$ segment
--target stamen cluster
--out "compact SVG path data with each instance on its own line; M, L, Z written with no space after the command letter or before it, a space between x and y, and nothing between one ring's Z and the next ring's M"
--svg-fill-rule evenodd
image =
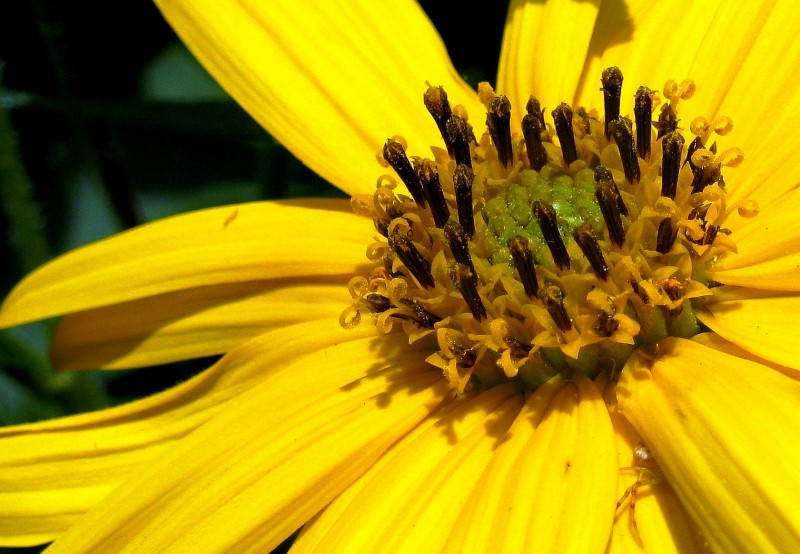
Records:
M717 155L716 143L706 146L713 135L726 135L733 126L728 118L693 120L689 130L695 137L687 142L679 127L678 104L694 95L694 83L669 81L664 88L665 104L656 92L641 86L634 96L633 120L620 114L623 75L615 66L602 73L605 116L563 103L552 110L549 124L537 98L530 97L520 133L512 132L510 101L482 82L478 92L486 108L486 133L477 139L462 106L451 107L444 89L430 85L423 99L442 136L445 148L431 147L433 159L408 158L403 137L390 138L380 156L395 174L382 176L373 195L358 195L351 199L355 212L372 217L378 235L366 254L376 265L370 275L350 280L353 305L341 315L342 326L351 327L369 313L383 334L400 327L412 341L430 340L433 352L427 360L442 369L454 388L462 391L471 383L489 384L517 377L535 387L558 372L617 372L635 347L646 347L669 335L690 336L699 331L693 306L711 291L704 267L723 250L736 251L723 222L735 209L727 206L722 167L739 165L743 154L734 148ZM751 206L739 210L740 215L751 216L758 212ZM399 178L411 196L397 190Z

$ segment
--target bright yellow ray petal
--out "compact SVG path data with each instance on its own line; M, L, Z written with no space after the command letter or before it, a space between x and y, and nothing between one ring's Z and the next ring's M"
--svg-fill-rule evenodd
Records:
M372 343L372 329L365 329L342 336L333 326L314 322L293 326L261 337L236 349L205 372L174 388L148 398L110 409L37 423L0 429L0 544L20 546L49 542L68 529L78 517L95 505L122 482L141 471L150 463L173 449L180 440L228 405L230 401L260 383L270 368L278 367L279 362L292 352L325 351L346 338L352 339L352 348L367 352Z
M510 4L504 33L497 82L498 91L507 95L511 101L516 121L521 121L529 95L535 95L549 112L562 102L573 102L597 15L600 0L577 2L570 0L559 0L544 2L534 2L515 0Z
M240 344L262 333L305 321L324 319L336 320L348 304L347 283L349 275L324 283L317 280L298 281L294 279L232 283L178 291L69 315L60 320L53 341L51 355L55 367L62 370L95 368L116 369L156 365L181 360L225 353Z
M620 478L617 494L620 499L627 495L617 511L607 552L611 554L644 552L661 553L673 552L683 554L704 552L703 540L679 499L656 466L641 468L643 464L634 457L634 450L643 446L641 438L628 421L616 411L612 411L611 418L615 430ZM638 481L639 485L635 492L635 501L631 500L632 488Z
M738 249L737 253L726 252L711 266L708 272L711 278L722 283L759 289L786 291L800 291L800 228L796 221L796 215L800 209L800 192L795 191L782 197L781 202L772 204L746 223L736 226L733 237Z
M490 390L474 398L457 402L444 413L433 414L412 433L401 441L366 474L352 491L348 489L305 531L293 548L293 552L438 552L443 548L448 533L473 487L479 479L493 452L523 404L523 397L515 385L504 385Z
M618 387L619 409L641 434L670 483L715 550L723 552L790 552L800 550L800 514L797 503L800 493L800 482L796 477L796 469L800 463L800 452L794 440L800 403L800 383L764 366L723 353L684 339L668 339L660 343L660 356L653 360L636 353L624 368Z
M500 446L477 487L462 511L447 544L447 551L456 552L556 552L604 552L611 528L617 489L617 465L613 431L606 406L594 384L585 377L579 376L569 382L552 381L540 389L526 405L509 432L509 439Z
M602 104L602 95L598 96L597 81L603 69L612 65L618 66L624 73L626 85L623 91L623 98L629 98L641 84L660 91L667 79L693 78L700 88L687 107L691 111L682 115L689 122L694 115L714 116L750 48L758 37L761 26L767 19L772 9L771 3L753 3L741 4L719 0L699 3L664 1L655 3L642 0L622 3L610 2L603 6L589 50L590 62L587 67L578 95L580 102L588 106ZM623 114L632 112L632 100L621 110ZM607 8L612 20L603 13Z
M725 339L713 332L706 332L693 336L692 340L710 348L741 358L747 359L772 368L781 373L793 379L800 380L800 373L795 369L772 362L753 353Z
M800 294L765 291L760 291L744 288L725 286L714 289L714 299L696 312L697 318L716 333L746 350L774 363L800 370L800 355L796 342L797 315L800 311Z
M209 209L169 218L142 226L65 254L30 274L11 292L0 310L0 326L10 326L38 319L104 306L178 290L225 283L251 281L269 278L352 274L364 258L364 246L373 232L368 221L353 214L345 200L314 199L254 203Z
M448 393L444 380L423 361L425 357L405 346L405 336L382 337L379 343L348 342L303 356L305 345L295 340L295 351L270 371L266 364L264 382L246 393L141 473L121 486L81 520L52 547L54 552L136 551L141 552L177 551L184 552L211 551L242 552L269 551L337 496L371 466L397 439L404 435L437 406ZM341 330L330 335L345 341L348 332Z
M156 4L184 42L211 74L258 122L308 166L346 192L372 192L378 176L388 172L376 163L375 156L387 138L396 134L405 135L416 154L429 155L428 146L442 144L437 129L421 101L427 82L444 86L454 104L464 104L474 115L482 112L476 96L458 76L435 29L416 3L402 0L383 2L335 0L316 4L311 15L307 4L289 1L181 0L156 0Z

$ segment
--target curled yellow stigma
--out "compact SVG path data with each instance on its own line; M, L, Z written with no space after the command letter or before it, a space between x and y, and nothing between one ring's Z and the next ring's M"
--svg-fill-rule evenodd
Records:
M451 386L459 391L478 384L486 386L516 378L534 388L558 373L618 373L635 348L651 348L667 336L690 337L702 330L694 312L713 287L705 270L721 252L737 250L724 221L734 212L743 218L757 216L758 208L752 201L729 207L722 169L739 165L744 155L736 148L718 153L714 137L730 133L733 124L729 118L694 118L685 130L679 126L679 104L694 95L695 83L668 81L661 94L640 86L634 97L633 120L619 114L623 74L615 66L602 73L605 118L593 110L561 104L553 109L548 120L538 101L531 96L520 132L512 131L510 101L482 82L478 93L486 108L486 133L477 138L462 106L451 107L442 87L429 86L423 100L442 134L444 147L431 146L432 159L408 158L404 139L397 135L386 142L379 158L394 171L380 178L375 194L353 196L354 212L373 218L377 234L366 255L375 265L370 275L354 277L348 286L354 303L340 316L343 327L358 325L368 313L381 333L404 331L411 342L428 341L432 353L426 360L442 369ZM411 196L397 190L401 181Z

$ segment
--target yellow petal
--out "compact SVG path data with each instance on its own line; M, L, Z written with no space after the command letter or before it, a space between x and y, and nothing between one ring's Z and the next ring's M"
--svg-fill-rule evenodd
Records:
M562 102L573 102L597 15L599 1L575 2L571 0L558 0L546 2L530 2L523 0L516 0L510 4L505 27L497 81L499 91L508 96L511 101L516 121L521 121L529 95L535 95L548 113Z
M795 369L774 363L751 352L725 339L713 332L706 332L693 336L692 340L710 348L741 358L747 359L772 368L793 379L800 379L800 373Z
M642 439L628 421L616 411L612 411L611 418L615 431L620 477L617 495L622 502L617 510L607 552L611 554L638 552L666 553L673 552L683 554L704 552L702 537L674 491L664 478L657 466L647 467L633 455L635 450L643 445Z
M746 350L771 362L800 370L800 353L796 345L797 329L797 315L800 311L800 294L760 291L744 288L724 286L714 289L713 301L696 311L697 318L717 334Z
M307 4L285 0L268 2L223 0L156 0L158 7L191 51L221 84L259 123L303 162L336 186L350 193L373 191L378 176L390 172L378 165L374 157L389 136L403 135L418 155L430 155L428 146L443 144L437 129L421 101L427 81L445 88L453 104L464 104L479 123L482 111L475 95L458 76L435 29L417 4L410 1L382 2L337 0L315 5L311 15Z
M579 376L573 381L564 383L557 379L540 388L526 404L487 468L478 486L463 509L445 549L451 552L604 552L611 529L617 492L617 468L614 434L605 404L594 384L585 377Z
M800 193L794 192L784 195L779 203L774 203L760 212L758 216L737 227L732 236L738 248L738 253L725 252L709 269L709 276L718 282L758 289L785 291L800 291L800 228L796 221L796 215L800 209Z
M412 433L401 441L354 486L347 490L308 527L292 548L298 552L438 552L442 550L453 524L473 487L480 478L495 449L522 406L524 399L515 385L503 385L492 389L474 398L455 403L443 413L433 414Z
M618 387L619 410L641 434L673 488L714 549L721 552L790 552L800 550L800 511L796 500L800 497L800 481L796 477L800 456L795 440L800 404L800 384L769 368L681 339L668 339L659 343L660 356L653 360L636 353L623 370Z
M52 345L51 358L59 370L97 368L116 369L157 365L185 359L221 354L262 333L305 321L325 319L336 320L348 303L347 285L349 276L336 279L330 284L311 280L303 282L280 280L233 283L183 290L68 315L59 322Z
M94 506L122 482L142 471L151 463L175 448L182 438L211 418L240 395L262 382L267 368L274 368L288 355L297 351L325 350L349 337L354 341L352 347L365 351L372 344L371 331L366 328L345 336L332 332L333 326L315 322L290 327L261 337L236 349L205 372L174 388L148 398L110 409L26 425L0 429L0 544L20 546L49 542L68 529L79 516Z
M404 435L437 406L448 393L443 379L424 362L424 356L408 347L404 336L397 335L368 341L352 341L316 351L298 337L289 341L295 348L277 364L260 364L265 373L264 381L246 393L132 479L124 483L53 545L53 552L136 551L140 552L269 551L314 515L366 471L397 439ZM347 331L330 331L331 337L346 341Z
M641 84L660 91L668 79L682 80L689 77L698 84L698 92L686 106L688 111L680 115L688 121L695 115L713 117L759 33L771 10L770 3L738 3L719 1L696 3L665 1L655 3L644 0L636 0L622 3L604 1L589 49L590 60L578 96L586 106L602 106L602 94L597 91L602 69L616 64L626 77L622 96L629 99ZM620 110L624 114L632 114L632 100Z
M65 254L30 274L11 292L0 310L0 326L7 326L184 289L224 283L253 281L268 278L296 278L308 276L353 274L357 265L364 260L364 249L374 231L368 221L352 214L346 201L315 199L255 203L209 209L169 218L142 226Z

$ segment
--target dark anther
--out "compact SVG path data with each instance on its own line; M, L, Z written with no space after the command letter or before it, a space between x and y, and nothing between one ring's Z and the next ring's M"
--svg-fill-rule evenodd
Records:
M391 246L406 267L423 287L428 288L434 288L435 284L431 271L430 263L422 256L409 238L397 232L393 237Z
M540 297L545 307L559 329L565 332L571 329L572 325L563 303L564 293L557 286L548 286L540 292Z
M677 130L678 120L676 113L670 104L665 104L661 109L658 122L653 124L658 129L657 139L659 139L666 135L666 134Z
M550 204L540 201L535 201L532 206L534 215L541 230L555 262L558 267L562 269L570 269L570 259L562 238L559 233L555 209Z
M453 175L455 195L459 221L466 235L470 238L474 235L475 229L474 222L472 186L473 182L473 171L467 166L462 164L457 167Z
M415 315L415 320L422 328L433 329L435 324L441 320L441 318L430 312L415 301L410 299L404 299L403 302ZM394 317L398 317L396 314Z
M539 171L547 164L547 154L542 142L541 133L545 128L541 115L527 114L522 121L522 128L527 150L529 162L532 169Z
M684 144L684 139L682 135L675 131L664 136L662 140L662 182L661 195L674 200L676 193L678 180L681 164L682 152Z
M457 262L466 266L475 274L475 270L469 249L468 238L461 225L451 218L444 227L444 233L449 245L454 258Z
M612 182L603 181L597 187L595 191L595 195L608 230L611 241L620 247L624 244L625 232L622 222L620 211L617 202L617 198L618 192L614 190Z
M523 284L526 295L530 298L536 298L539 288L538 280L535 272L534 259L527 239L521 236L517 235L508 240L508 246L521 280Z
M618 187L613 178L613 176L609 170L603 165L597 165L594 170L594 179L597 184L606 183L610 184L616 195L617 201L617 207L621 214L625 216L630 215L621 195Z
M640 178L640 169L633 139L631 122L626 118L619 118L609 124L609 131L617 145L619 150L624 172L627 180L633 184L639 182Z
M467 349L457 344L451 344L450 350L457 360L457 365L462 368L468 369L474 366L477 360L477 355L474 349L472 348Z
M693 193L698 193L711 184L717 182L724 187L724 180L721 174L720 166L717 164L711 164L703 168L698 166L692 161L692 157L695 152L705 147L704 146L700 137L696 137L690 144L687 150L686 159L684 163L688 163L693 173L692 190ZM716 153L716 144L715 142L709 150L713 153Z
M458 263L454 263L450 269L450 277L452 281L464 298L473 316L479 321L487 317L487 313L485 307L479 295L477 288L477 280L475 275L468 266Z
M636 144L638 156L642 159L649 158L651 150L652 101L652 97L653 91L646 87L642 86L637 91L635 97L634 112L636 127Z
M387 310L392 307L390 299L388 297L378 294L374 293L370 293L365 296L365 298L372 308L376 313L381 313Z
M392 167L406 186L417 204L421 207L425 207L426 203L422 186L407 156L404 148L401 143L392 139L388 139L383 150L383 157Z
M592 230L591 224L585 223L573 229L573 237L583 253L589 261L593 271L597 277L603 280L608 280L609 269L601 248Z
M552 113L556 130L561 146L562 152L566 166L577 160L577 149L572 124L573 112L570 106L565 103L561 103Z
M601 79L604 98L605 122L605 133L606 139L610 139L609 128L609 123L619 118L620 114L621 91L623 80L623 75L619 68L615 67L606 68L602 73Z
M446 124L452 114L451 108L448 99L447 94L441 86L433 87L430 84L423 97L425 106L435 121L445 143L448 151L451 157L453 156L453 146L451 142L446 128Z
M525 357L529 355L532 349L531 346L513 337L504 337L505 342L510 348L512 357L516 359L520 359Z
M706 228L704 236L701 242L702 245L712 245L720 229L719 225L710 225Z
M415 168L419 180L422 185L425 196L437 227L441 228L449 218L449 209L443 194L436 165L433 161L427 160L422 160Z
M711 203L705 203L700 205L693 208L687 217L687 219L692 220L700 220L705 223L706 216L711 206Z
M504 166L508 166L511 162L513 157L513 152L511 138L510 122L511 114L511 104L507 97L503 95L498 95L492 101L487 113L486 124L498 153L499 160Z
M377 231L384 237L388 237L388 228L391 221L384 219L374 219L374 225Z
M701 137L698 136L690 143L687 149L687 154L685 159L684 164L688 163L692 171L695 172L700 168L693 163L692 158L694 153L704 147Z
M541 124L542 128L544 128L544 111L541 107L540 102L534 96L530 96L529 100L526 105L526 110L528 114L538 118Z
M451 155L453 156L457 164L463 164L471 168L472 166L470 147L469 130L466 122L460 117L456 115L452 115L448 120L446 126L446 131L451 142L453 151Z
M594 326L594 331L599 335L605 337L612 337L619 327L619 323L612 315L605 312L600 312Z
M666 254L671 250L677 235L677 230L670 217L666 217L660 221L657 235L656 250L662 254Z

